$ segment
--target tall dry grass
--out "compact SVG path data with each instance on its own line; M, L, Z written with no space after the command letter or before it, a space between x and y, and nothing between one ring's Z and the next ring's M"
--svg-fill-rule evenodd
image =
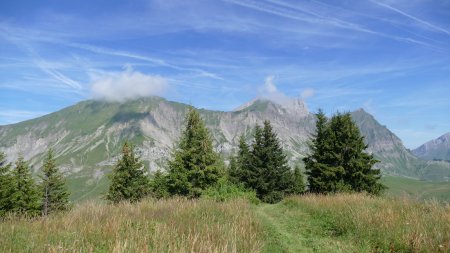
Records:
M117 205L109 205L90 202L79 205L70 212L46 218L40 218L35 220L11 219L0 223L0 252L259 252L263 245L260 225L255 219L247 202L238 200L222 203L205 200L172 199L158 201L149 199L137 204L124 203Z
M359 244L364 251L381 252L450 252L450 206L435 202L419 202L406 198L391 199L375 197L359 194L340 194L336 195L309 195L290 197L282 203L293 208L298 208L311 214L314 218L322 221L324 229L329 231L331 235L351 240Z

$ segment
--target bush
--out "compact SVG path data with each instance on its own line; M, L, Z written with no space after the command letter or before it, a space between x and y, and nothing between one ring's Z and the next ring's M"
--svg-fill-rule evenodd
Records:
M243 186L239 186L230 182L226 179L222 177L214 186L210 187L203 191L202 197L220 202L222 202L234 199L244 199L248 200L251 204L259 204L260 202L256 195L255 191L245 189Z
M283 201L284 196L283 192L275 191L273 191L264 196L263 197L262 201L266 203L268 203L272 204L280 202L282 199Z

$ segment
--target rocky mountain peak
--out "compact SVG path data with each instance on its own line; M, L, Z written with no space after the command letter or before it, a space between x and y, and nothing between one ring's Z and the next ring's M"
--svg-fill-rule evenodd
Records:
M282 110L289 114L297 116L301 116L303 117L309 114L308 110L304 102L299 98L288 99L284 101L274 101L269 99L263 98L256 98L246 103L245 103L234 110L235 112L240 111L247 110L258 111L262 111L266 110L270 108L280 111Z
M419 147L413 150L413 153L417 156L424 159L435 160L433 159L444 160L450 160L450 132L447 133L441 136L436 139L429 141L425 143Z

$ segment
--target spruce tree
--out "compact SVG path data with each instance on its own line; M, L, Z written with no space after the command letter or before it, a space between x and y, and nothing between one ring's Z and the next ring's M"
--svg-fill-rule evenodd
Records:
M158 199L164 198L169 196L168 190L167 187L167 177L164 173L159 170L157 170L154 174L152 179L150 181L150 186L151 196Z
M245 139L244 135L240 135L239 141L237 157L232 156L230 160L230 166L229 173L231 182L238 184L243 184L247 188L251 188L253 184L252 179L255 177L250 169L251 164L251 160L249 147Z
M283 198L284 194L290 192L294 183L290 169L287 164L287 159L280 144L276 134L273 130L269 121L265 121L262 129L258 124L255 127L252 144L250 149L241 137L238 159L239 175L238 179L245 187L253 189L256 191L258 198L266 202L273 203L277 202Z
M117 203L121 201L137 202L147 195L149 191L149 180L145 173L143 164L138 156L134 152L133 146L127 142L125 142L122 149L122 156L117 162L110 177L111 181L108 192L106 196L106 199L113 203Z
M22 215L28 215L32 216L39 215L41 206L40 197L37 185L32 177L30 169L28 163L24 159L22 155L19 155L19 157L15 163L15 168L13 169L12 176L13 189L11 197L11 201L12 205L11 212Z
M223 163L218 155L213 149L212 141L209 132L199 114L195 109L191 108L186 117L184 130L168 164L169 165L168 176L168 190L173 195L179 195L191 197L199 197L204 189L215 184L219 178L223 176Z
M305 192L305 184L303 174L301 171L300 167L298 164L294 167L293 176L293 184L290 193L295 194L301 194Z
M12 210L12 207L11 196L13 188L13 184L11 172L11 164L6 162L6 155L2 152L0 152L0 217L2 217L8 212Z
M316 123L316 132L310 145L311 154L304 158L306 172L308 179L309 191L317 193L328 193L348 191L364 191L375 194L379 194L385 187L378 182L380 178L380 171L372 168L376 161L373 156L366 153L365 150L367 146L364 142L364 138L360 133L358 128L351 118L349 113L343 114L339 113L335 115L329 121L325 116L323 112L319 110Z
M316 193L328 193L342 191L344 187L343 180L344 168L340 166L335 166L338 159L334 149L332 138L334 134L329 127L329 122L322 110L320 110L316 115L316 132L309 146L311 151L311 154L303 159L305 163L306 174L308 175L308 183L310 191Z
M372 155L365 152L368 146L364 143L364 138L361 134L357 126L353 121L349 113L341 114L339 113L330 120L330 128L333 134L332 138L329 140L333 140L333 146L335 161L334 166L339 166L344 168L345 172L343 176L344 189L348 189L359 192L363 191L374 194L379 194L385 187L378 182L381 177L380 170L371 167L378 162Z
M291 175L291 171L286 157L277 136L272 127L269 121L265 120L263 128L263 150L265 154L263 157L257 158L264 161L264 166L261 171L261 175L264 187L262 187L262 192L267 191L266 196L263 196L263 201L265 198L267 202L278 202L292 186L293 182Z
M67 210L69 206L69 194L64 177L57 167L53 152L51 149L49 149L46 156L42 170L42 181L41 185L42 205L42 214L47 215L54 212Z

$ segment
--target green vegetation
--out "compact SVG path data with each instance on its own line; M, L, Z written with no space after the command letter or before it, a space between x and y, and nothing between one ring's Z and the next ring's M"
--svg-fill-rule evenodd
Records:
M389 189L385 192L387 196L396 197L407 197L418 200L428 200L435 199L439 201L450 203L450 181L444 182L435 182L425 181L401 177L388 176L384 176L381 180L382 183L386 185Z
M11 195L6 198L10 198L9 202L11 203L11 209L5 211L14 213L22 215L26 215L33 216L40 214L41 209L40 194L38 187L32 177L27 161L20 155L15 164L15 168L13 169L11 178L13 186L12 185Z
M135 203L123 202L113 205L95 202L85 202L76 206L71 211L33 219L17 218L12 216L0 223L0 252L207 252L266 252L270 253L287 252L448 252L450 248L450 206L441 205L435 202L418 202L407 199L394 199L358 194L343 194L291 196L276 204L263 204L253 205L247 200L234 199L222 201L210 200L205 193L201 199L174 198L157 200L147 199Z
M33 178L27 161L20 154L13 169L11 164L6 164L6 158L4 154L0 152L0 218L10 215L14 215L32 217L41 214L45 215L59 211L67 210L69 203L69 195L64 178L57 168L54 160L52 151L49 149L46 160L42 169L43 175L41 175L42 182L38 185Z
M3 217L8 211L12 210L12 205L10 195L11 197L14 185L12 180L12 176L10 172L11 164L6 162L6 155L2 152L0 152L0 217Z
M295 189L302 186L295 182L294 174L288 166L286 157L275 132L273 130L269 121L265 121L262 129L259 125L256 125L251 146L247 145L244 136L240 136L238 156L231 159L229 172L231 181L238 184L242 184L246 188L254 190L259 198L263 201L269 203L274 203L278 202L283 198L285 194L297 191L303 192L303 189ZM297 179L301 175L296 175ZM301 173L298 169L297 173Z
M239 186L226 180L226 178L221 178L217 184L206 189L203 193L202 197L207 198L205 199L210 199L221 202L228 201L236 199L244 199L248 200L251 204L258 204L261 202L256 195L256 192L251 190L246 189L242 186Z
M69 193L63 176L56 166L56 162L53 155L53 152L50 148L48 152L43 166L42 173L43 171L41 187L42 197L42 214L47 215L50 213L67 210L69 207Z
M210 134L199 114L196 110L192 108L186 117L185 122L185 128L170 160L167 178L168 190L171 195L178 195L192 197L197 197L201 196L203 190L215 184L223 175L223 163L220 159L219 155L214 151Z
M122 151L122 156L119 161L117 161L116 165L111 175L111 183L107 194L106 199L114 203L124 201L137 202L148 194L149 186L148 177L144 174L143 165L139 158L134 154L133 146L125 142Z
M116 205L109 205L90 202L86 202L76 207L71 211L33 220L19 219L10 219L0 223L0 252L144 252L197 252L201 253L218 252L259 252L263 246L263 232L248 203L240 200L221 203L205 199L195 200L189 200L178 198L155 201L150 198L138 203L123 202Z
M275 205L264 205L256 209L258 216L261 220L267 233L267 242L264 252L448 252L450 248L450 206L443 206L434 202L420 203L406 199L389 199L358 194L341 194L339 195L307 195L290 197Z
M315 193L330 193L354 191L357 192L368 192L374 194L379 194L385 187L378 182L381 177L380 170L372 168L378 161L374 159L373 155L365 152L368 146L364 143L364 139L349 113L343 114L338 113L328 120L323 112L319 110L316 123L316 132L314 135L310 146L311 154L304 158L308 178L309 190Z

